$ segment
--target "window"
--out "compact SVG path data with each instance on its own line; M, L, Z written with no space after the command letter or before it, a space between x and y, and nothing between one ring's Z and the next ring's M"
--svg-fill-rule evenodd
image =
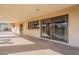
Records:
M65 41L63 42L68 42L67 39L67 33L68 25L67 27L68 23L68 15L62 15L64 16L60 16L52 18L52 39L56 40Z
M51 36L51 20L47 18L48 19L45 19L41 20L41 36L45 38L50 38Z
M68 25L68 15L61 15L63 16L59 16L50 18L42 19L41 22L41 37L50 39L55 40L63 41L64 42L68 42L68 37L67 39L68 31L67 33Z
M38 29L39 27L39 21L38 20L36 21L28 22L28 29Z

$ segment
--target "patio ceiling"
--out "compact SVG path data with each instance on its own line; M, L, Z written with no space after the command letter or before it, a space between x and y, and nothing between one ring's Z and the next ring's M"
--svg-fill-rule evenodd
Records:
M26 19L30 19L39 15L45 14L51 12L52 12L63 9L74 5L68 4L13 4L15 5L9 4L1 4L0 7L0 21L1 23L10 22L22 21Z

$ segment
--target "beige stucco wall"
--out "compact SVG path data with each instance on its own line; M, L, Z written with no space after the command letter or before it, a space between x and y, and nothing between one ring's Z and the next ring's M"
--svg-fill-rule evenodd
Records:
M44 18L53 17L62 15L67 14L69 14L69 24L68 33L68 37L69 43L68 44L70 45L79 47L79 26L78 28L79 22L79 5L75 6L73 6L65 9L54 12L49 13L47 14L41 15L37 17L35 17L31 20L40 20ZM40 29L36 30L38 29L30 29L29 31L28 26L29 25L27 25L29 20L27 20L23 22L24 28L24 34L31 35L31 36L40 37ZM17 24L17 26L18 26L18 25Z
M74 8L71 8L70 14L69 17L69 44L74 46L78 46L79 48L79 25L78 27L79 23L79 6L78 6Z
M19 23L20 22L14 24L14 33L20 34L18 33L20 33L19 29L20 27Z

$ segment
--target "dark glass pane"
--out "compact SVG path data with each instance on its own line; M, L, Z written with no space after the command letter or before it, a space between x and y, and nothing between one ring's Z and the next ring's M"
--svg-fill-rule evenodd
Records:
M67 42L67 28L68 30L67 26L68 24L67 20L67 16L59 16L61 17L56 17L56 20L55 18L51 21L53 21L52 24L52 39L57 40L58 40L62 41Z
M39 27L39 20L35 21L28 22L28 29L38 29Z
M41 37L48 38L53 40L57 40L65 42L68 42L67 35L68 35L67 31L68 27L68 15L62 15L64 16L59 16L51 18L49 18L41 20Z
M22 34L23 28L23 24L20 24L20 31Z
M49 19L47 20L48 19L44 19L44 21L43 19L41 23L43 23L41 25L42 37L46 38L50 38L51 34L51 24Z

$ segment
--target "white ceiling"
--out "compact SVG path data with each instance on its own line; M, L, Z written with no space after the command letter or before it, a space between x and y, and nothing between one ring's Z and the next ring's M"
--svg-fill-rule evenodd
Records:
M11 5L7 4L1 4L0 7L0 22L13 22L15 20L24 20L22 19L26 18L30 19L39 15L41 15L47 13L56 11L62 9L72 6L71 4L15 4L13 5L9 4ZM39 9L39 11L36 11L36 9Z

